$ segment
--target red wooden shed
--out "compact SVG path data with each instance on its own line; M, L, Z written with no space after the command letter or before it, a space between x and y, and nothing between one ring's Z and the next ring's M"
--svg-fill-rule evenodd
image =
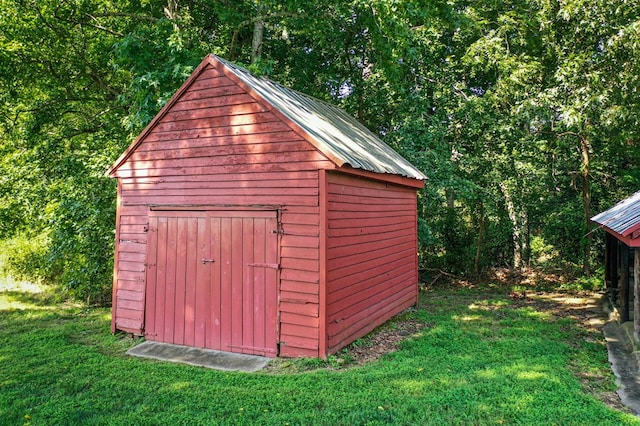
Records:
M422 187L425 176L347 113L334 106L286 88L267 79L255 77L243 69L212 55L207 57L107 173L118 180L112 328L145 336L150 340L226 351L264 355L327 357L417 302L417 190Z

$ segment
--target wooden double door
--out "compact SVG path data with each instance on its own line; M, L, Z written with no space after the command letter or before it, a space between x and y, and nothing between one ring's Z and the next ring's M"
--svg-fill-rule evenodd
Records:
M149 219L147 254L145 308L145 334L148 340L225 351L270 356L277 356L277 331L278 226L276 212L268 211L150 211Z

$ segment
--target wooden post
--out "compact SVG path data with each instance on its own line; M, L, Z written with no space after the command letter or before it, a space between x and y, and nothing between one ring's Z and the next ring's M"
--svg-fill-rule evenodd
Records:
M605 253L604 258L605 280L605 287L607 291L611 291L612 277L612 272L613 268L611 264L611 254L612 250L611 235L612 234L606 233L605 240Z
M634 250L634 311L633 315L634 325L634 332L636 341L640 341L640 248L635 247Z
M622 243L620 249L620 264L621 268L620 275L620 300L619 304L620 308L620 324L629 321L629 248L626 244Z

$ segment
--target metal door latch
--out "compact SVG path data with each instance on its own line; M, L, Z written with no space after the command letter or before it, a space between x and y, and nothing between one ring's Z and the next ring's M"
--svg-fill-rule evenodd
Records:
M213 263L214 261L214 259L209 259L203 258L201 262L203 264L209 263Z

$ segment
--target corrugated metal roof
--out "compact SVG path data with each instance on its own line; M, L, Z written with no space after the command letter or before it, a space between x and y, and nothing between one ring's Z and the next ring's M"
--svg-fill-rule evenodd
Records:
M629 197L621 201L611 208L591 218L593 222L606 227L623 236L627 236L637 228L640 224L640 190Z
M427 180L426 176L353 117L338 107L285 87L268 79L254 76L247 70L215 56L215 58L266 101L299 126L313 138L322 152L329 153L351 167L373 172L395 174L420 180Z

